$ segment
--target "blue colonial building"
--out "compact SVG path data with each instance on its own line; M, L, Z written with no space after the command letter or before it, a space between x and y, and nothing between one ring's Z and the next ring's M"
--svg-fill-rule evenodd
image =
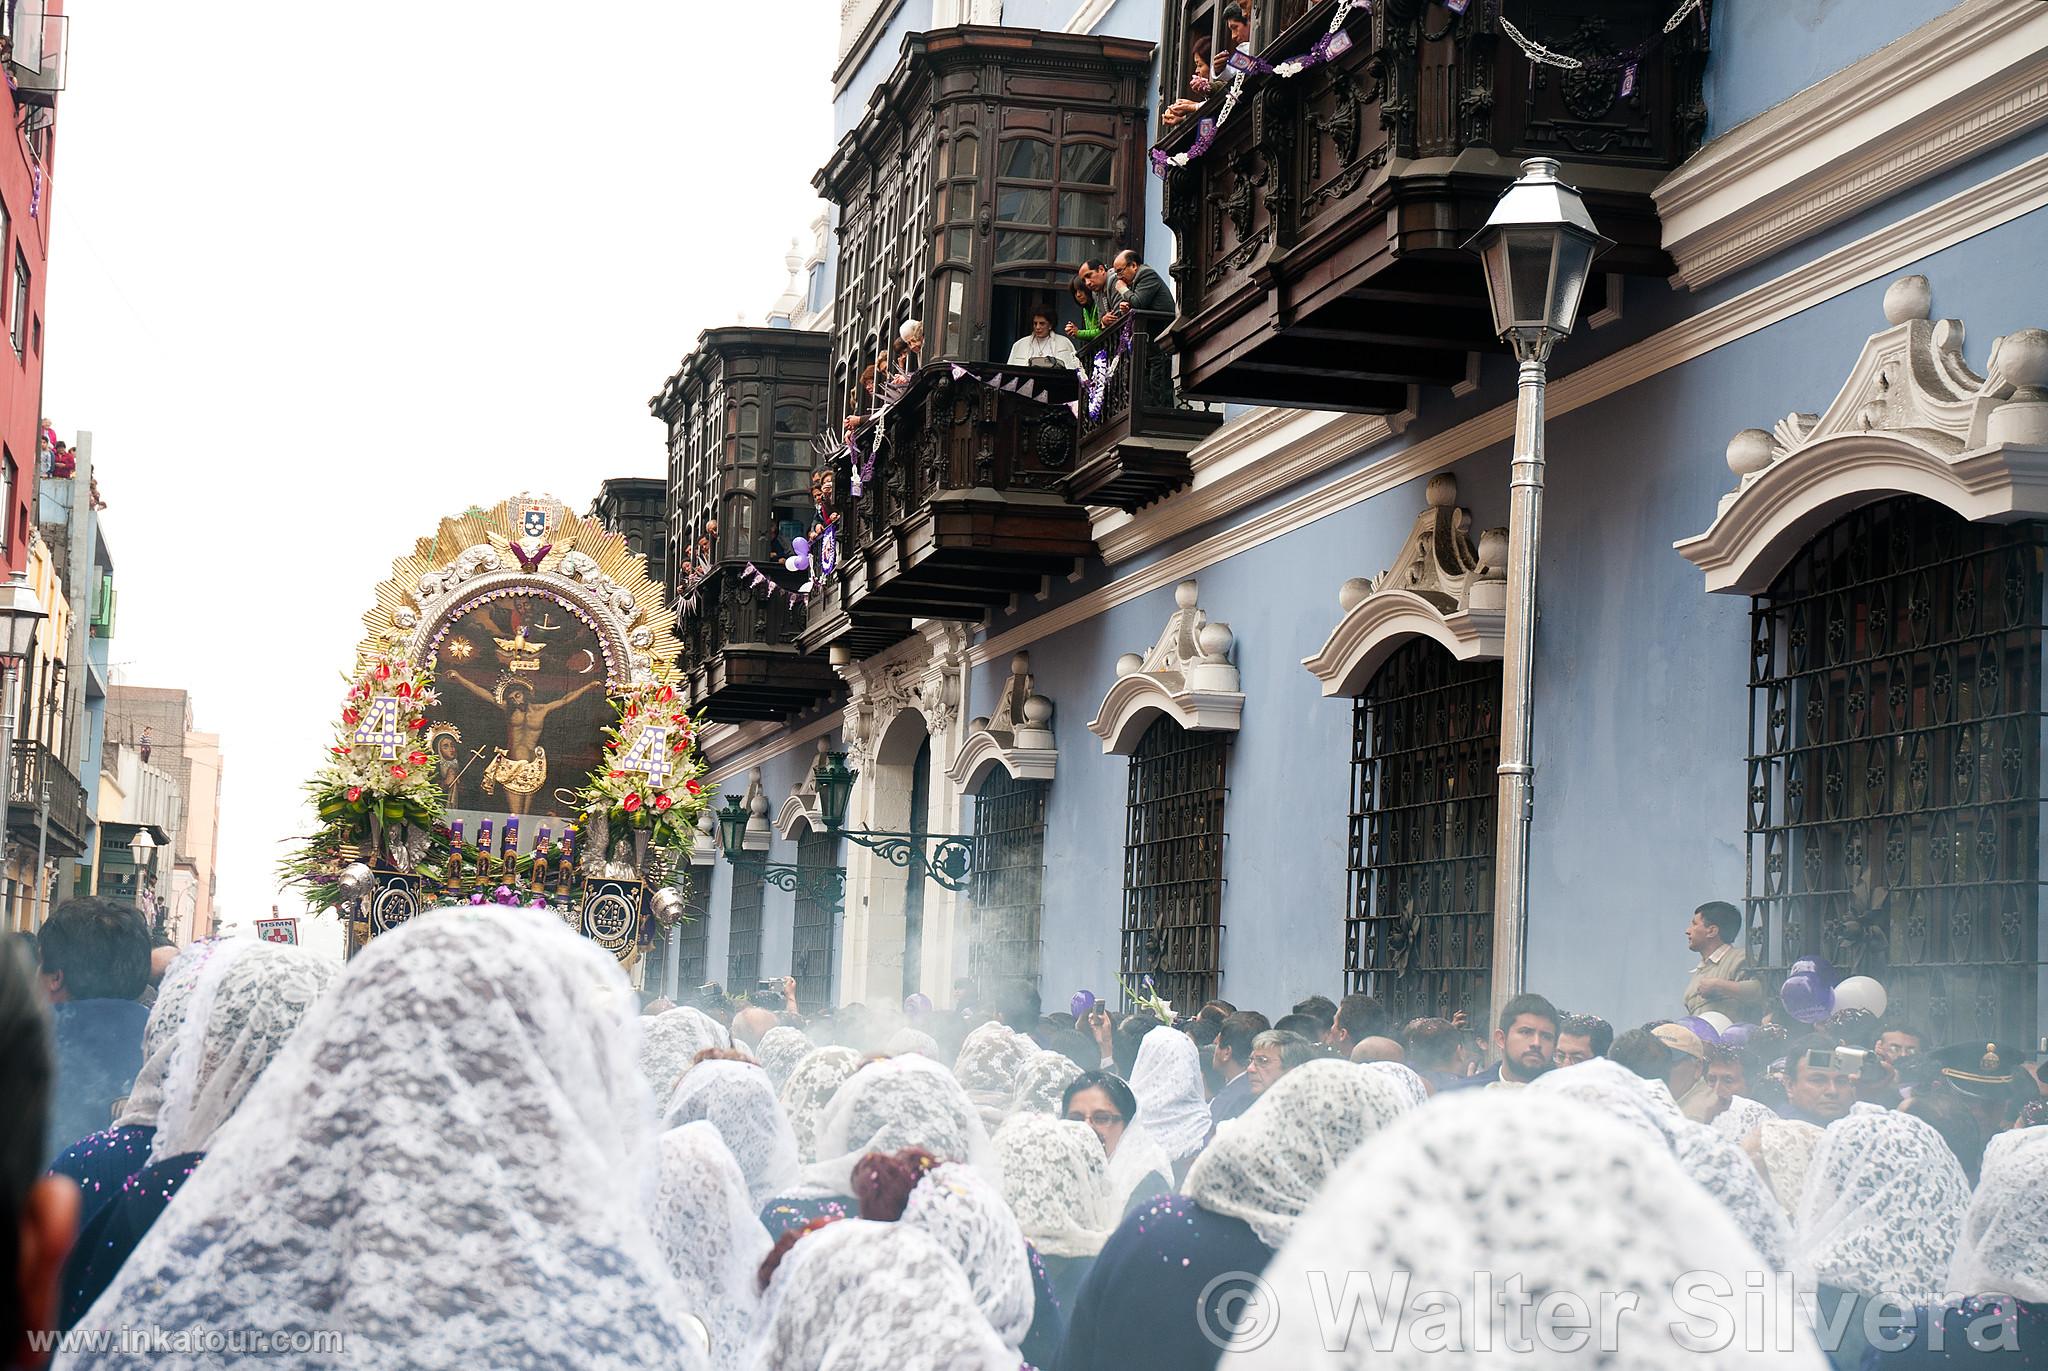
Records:
M1752 956L1773 969L1809 952L1873 976L1938 1039L2035 1039L2042 1029L2042 619L2048 515L2048 239L2048 6L2011 0L1377 0L1257 0L1235 65L1201 67L1234 46L1221 1L843 0L833 156L815 181L832 214L809 299L770 329L710 329L652 404L668 431L672 552L694 703L719 722L704 740L718 781L747 805L755 855L814 870L845 866L844 904L780 889L703 843L694 921L678 931L660 972L669 989L795 973L808 1003L950 998L959 977L1033 979L1049 1004L1149 973L1182 1005L1217 995L1274 1012L1306 993L1370 989L1408 1013L1482 1012L1491 997L1513 359L1491 335L1478 262L1463 249L1524 156L1556 157L1610 240L1574 333L1553 355L1533 703L1535 784L1525 984L1621 1024L1676 1013L1690 910L1710 898L1744 907ZM1177 314L1140 317L1094 378L1005 364L1035 307L1074 322L1073 269L1130 246L1174 288ZM848 756L851 826L967 834L975 873L957 890L824 831L813 770L824 750ZM915 321L924 332L911 381L878 398L863 377ZM783 568L821 500L839 519L831 567Z

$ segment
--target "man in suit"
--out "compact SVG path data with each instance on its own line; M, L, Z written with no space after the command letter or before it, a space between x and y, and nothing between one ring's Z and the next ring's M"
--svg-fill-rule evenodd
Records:
M1511 1087L1526 1085L1552 1067L1560 1016L1548 1000L1539 994L1525 993L1514 997L1504 1006L1492 1039L1500 1060L1498 1068L1461 1079L1443 1089L1454 1090L1495 1086Z
M1127 248L1117 254L1113 260L1112 266L1118 285L1115 295L1117 309L1123 312L1138 311L1155 312L1171 315L1177 312L1177 306L1170 289L1156 271L1142 263L1135 251Z
M1255 1011L1241 1011L1225 1017L1212 1051L1212 1059L1218 1074L1224 1083L1210 1102L1211 1122L1218 1124L1243 1114L1254 1100L1253 1085L1248 1073L1255 1040L1271 1027L1265 1016Z

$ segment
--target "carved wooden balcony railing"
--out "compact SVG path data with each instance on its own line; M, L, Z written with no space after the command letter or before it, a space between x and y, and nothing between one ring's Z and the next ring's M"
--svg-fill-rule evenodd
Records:
M1083 361L1094 373L1106 351L1110 370L1101 388L1099 408L1085 387L1078 409L1080 452L1078 468L1062 486L1067 497L1077 503L1134 510L1185 485L1191 477L1190 451L1222 422L1221 409L1190 402L1179 393L1172 357L1156 339L1173 320L1172 314L1143 312L1133 315L1127 327L1107 332L1082 351Z
M866 439L874 445L874 462L859 497L840 500L838 566L813 595L803 645L812 652L831 644L863 657L908 634L910 618L976 619L1095 553L1088 512L1060 493L1076 461L1075 419L1068 406L1079 390L1073 373L1060 369L938 363L922 369ZM849 492L857 459L841 457L834 489Z
M1527 37L1591 65L1572 71L1534 66L1503 31L1498 3L1476 0L1459 15L1432 0L1381 0L1353 11L1344 30L1352 45L1333 60L1292 77L1251 74L1208 151L1167 175L1162 214L1178 240L1173 272L1181 314L1169 334L1188 394L1217 399L1370 412L1405 409L1410 385L1453 385L1467 376L1467 353L1494 349L1477 260L1462 250L1527 155L1556 157L1614 246L1599 259L1584 313L1603 307L1606 273L1669 274L1650 189L1698 145L1704 129L1705 5L1664 34L1675 0L1524 0L1511 18ZM1258 49L1273 64L1305 52L1329 26L1336 0L1277 8L1260 23L1291 21ZM1197 118L1165 131L1164 152L1185 152L1201 133ZM1634 69L1601 68L1623 52L1641 55ZM1213 119L1223 102L1220 92L1201 111Z
M714 723L782 719L827 699L838 688L838 680L823 657L805 656L798 642L807 620L807 604L801 599L792 605L786 595L802 584L803 576L773 564L756 568L776 583L774 591L751 583L743 564L729 563L713 567L699 582L686 586L680 598L677 631L683 645L686 696L692 710L703 709Z

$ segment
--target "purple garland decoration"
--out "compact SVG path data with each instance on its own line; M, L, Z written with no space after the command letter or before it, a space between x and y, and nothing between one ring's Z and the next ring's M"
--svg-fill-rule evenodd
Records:
M1164 177L1172 166L1185 166L1205 155L1215 143L1220 129L1234 109L1246 78L1256 74L1291 78L1342 55L1353 45L1350 36L1342 30L1354 11L1370 12L1372 0L1340 0L1327 31L1318 37L1301 56L1275 64L1243 51L1234 52L1225 60L1234 77L1217 116L1198 121L1196 137L1183 154L1170 154L1160 148L1152 148L1147 157L1155 173Z
M1088 418L1091 423L1100 421L1108 384L1116 363L1131 352L1134 321L1127 318L1120 328L1112 357L1112 348L1106 346L1098 352L1091 365L1091 371L1081 377L1086 396Z

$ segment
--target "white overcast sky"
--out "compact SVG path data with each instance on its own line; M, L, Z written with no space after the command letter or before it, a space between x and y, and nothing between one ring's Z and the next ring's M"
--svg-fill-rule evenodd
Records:
M620 0L592 5L440 0L371 8L294 0L71 0L69 83L57 121L45 408L61 434L91 430L120 598L116 680L192 691L199 728L221 733L226 761L218 905L244 931L272 905L282 841L308 828L300 786L319 762L373 586L443 515L529 488L582 509L604 477L662 473L662 434L644 404L704 327L760 319L785 282L784 254L818 211L809 177L830 152L830 86L838 12L830 0Z

